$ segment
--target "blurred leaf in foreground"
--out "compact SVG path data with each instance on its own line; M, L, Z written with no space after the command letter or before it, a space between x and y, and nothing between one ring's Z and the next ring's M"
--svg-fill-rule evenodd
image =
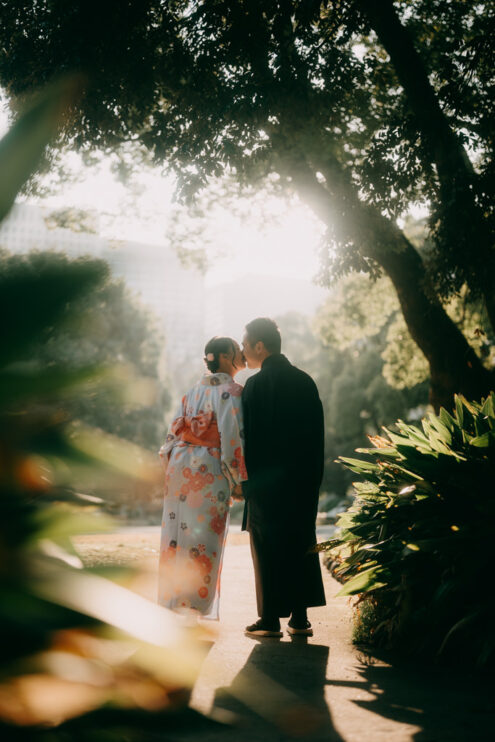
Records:
M62 78L48 86L31 100L30 104L0 142L0 169L2 176L0 187L0 220L4 219L23 185L34 172L44 153L47 144L53 140L62 121L67 116L70 105L80 94L83 82L81 75L71 75Z
M0 257L0 312L3 319L0 334L0 609L0 733L4 739L44 739L48 724L50 740L123 738L143 740L143 729L166 727L164 718L190 720L192 711L186 710L187 697L202 660L202 651L196 639L179 624L176 616L84 568L71 541L74 533L108 527L94 512L97 500L81 491L83 483L117 475L119 484L129 479L150 478L152 467L145 451L71 421L64 399L89 383L104 383L99 367L74 368L62 363L46 367L32 360L30 351L76 308L76 299L95 289L107 276L101 266L84 260L48 265L38 272L31 261L19 261L18 271L3 271ZM0 196L0 213L5 213L19 188L32 171L44 147L65 114L73 86L66 82L55 85L43 92L0 144L0 164L4 175ZM71 719L69 733L63 727L66 719Z

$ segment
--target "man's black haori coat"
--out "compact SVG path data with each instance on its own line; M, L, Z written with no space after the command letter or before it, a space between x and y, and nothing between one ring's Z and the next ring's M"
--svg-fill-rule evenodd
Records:
M272 354L264 360L260 372L247 380L242 396L244 420L245 454L248 482L243 485L246 501L243 527L249 531L255 572L259 616L289 616L294 609L325 605L325 600L318 554L309 551L316 542L315 528L319 489L322 480L324 457L324 431L322 406L315 383L309 375L292 365L283 354Z

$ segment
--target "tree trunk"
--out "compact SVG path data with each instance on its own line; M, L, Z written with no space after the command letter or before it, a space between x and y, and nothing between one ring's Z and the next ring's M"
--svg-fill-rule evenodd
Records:
M451 240L461 243L456 251L456 259L460 262L465 255L463 268L467 278L474 273L477 283L472 289L481 289L492 326L495 331L495 258L490 231L482 213L475 200L476 176L468 156L440 105L438 98L429 80L427 71L407 29L401 22L391 0L382 0L378 3L367 0L357 0L379 40L389 55L393 66L416 118L423 140L430 150L436 166L440 187L440 197L444 206L447 222L452 214L452 225L448 232Z
M495 385L493 374L486 369L459 329L447 314L438 300L432 295L422 258L397 227L397 247L403 242L403 249L390 250L376 258L394 284L405 320L411 335L429 361L431 378L430 399L436 411L442 406L449 410L453 405L453 393L462 393L469 399L479 399L487 394Z
M375 260L392 279L409 332L429 362L431 378L430 400L437 411L441 406L452 409L455 393L462 393L470 399L479 399L487 394L495 385L493 374L485 368L461 332L447 314L433 292L421 256L397 226L375 209L361 202L353 187L335 162L327 162L322 166L311 168L300 159L291 163L292 177L300 195L330 227L335 217L332 206L342 221L342 229L346 231L347 240L352 243L362 257ZM314 174L317 169L326 176L326 184L319 183Z

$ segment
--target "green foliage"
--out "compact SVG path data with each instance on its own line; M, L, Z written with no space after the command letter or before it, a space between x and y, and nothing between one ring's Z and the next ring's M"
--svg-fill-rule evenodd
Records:
M130 454L137 463L137 448L122 447L118 439L73 425L65 408L67 395L78 395L81 383L95 382L101 372L94 362L72 368L60 360L47 366L32 360L31 353L41 340L48 340L76 312L80 301L104 282L105 272L98 261L48 262L41 271L35 260L0 266L0 490L1 521L0 526L0 631L2 635L0 654L0 733L3 739L107 741L121 735L124 726L126 740L143 740L147 731L162 729L166 719L179 724L190 717L184 711L185 694L176 693L191 686L201 658L193 643L185 639L171 614L97 574L85 570L72 545L72 535L104 528L109 524L87 512L96 501L83 495L85 481L119 475L122 486L129 478ZM55 132L57 116L48 128L43 105L35 114L31 112L15 126L19 140L7 135L8 148L0 141L0 170L7 160L9 177L0 183L0 203L7 203L12 194L12 184L18 187L36 165L42 141ZM139 467L134 465L135 477L149 480L154 472L143 451ZM38 143L37 154L26 163L31 138ZM64 107L62 92L54 108ZM152 706L156 714L144 712ZM52 103L52 89L46 95Z
M104 5L88 0L67 4L61 0L44 3L7 0L0 3L2 13L0 79L14 99L68 67L85 70L91 83L78 104L80 114L68 121L68 139L88 157L92 149L117 150L131 142L151 153L157 163L165 162L176 173L182 195L187 199L220 174L233 172L245 183L275 172L284 181L294 157L327 177L328 163L334 158L357 184L366 202L392 218L404 214L412 203L430 203L435 214L432 222L438 244L436 269L440 283L461 286L467 270L465 256L476 239L465 221L471 212L442 197L429 137L413 112L408 90L399 84L396 61L387 54L364 2L281 3L275 0L189 2L185 0L165 4L159 0L107 1ZM491 54L489 40L494 10L463 0L424 0L412 3L382 3L382 15L387 21L395 13L420 54L417 78L423 64L433 87L433 100L447 113L448 123L458 141L476 160L471 184L487 221L492 218L493 167ZM347 239L341 222L352 217L337 207L327 256L335 270L372 266ZM40 27L47 43L39 44Z
M106 261L90 258L71 260L61 253L34 252L23 255L0 254L0 306L7 314L23 289L22 280L30 285L33 303L26 301L18 312L18 319L32 333L21 357L13 338L29 338L12 327L12 338L7 345L17 354L15 372L5 372L1 392L13 402L16 395L34 395L33 378L44 385L47 396L53 386L60 415L143 447L154 455L164 436L164 414L169 406L170 396L159 374L159 363L162 355L161 336L149 314L133 297L122 281L111 280ZM103 497L105 510L129 517L137 516L158 519L161 508L161 487L156 484L125 486L111 479L107 482L84 483L92 495ZM46 291L54 301L62 285L64 292L60 298L63 309L54 323L44 313L50 311L50 303L45 297ZM100 277L89 292L83 283L85 272ZM66 385L68 369L74 381Z
M429 378L429 364L413 340L402 315L398 310L398 301L395 311L389 315L386 336L386 342L382 355L384 362L383 375L389 385L397 389L404 389L421 383ZM446 312L455 323L487 369L493 368L495 360L495 336L482 301L470 293L464 284L459 292L444 303ZM393 290L389 282L385 279L390 294ZM387 293L386 285L383 294Z
M376 336L388 323L391 316L395 315L398 309L398 300L389 279L383 276L372 283L365 274L353 274L335 283L328 299L318 310L316 323L319 335L325 342L342 350L352 347L358 342L368 337Z
M396 647L404 651L444 657L453 660L480 665L492 664L495 657L495 638L493 634L494 597L491 588L491 559L492 523L495 512L493 481L495 470L495 392L480 403L472 403L460 396L456 397L456 410L452 416L442 408L439 415L430 414L422 422L422 429L399 420L396 433L385 429L385 436L372 438L375 448L357 450L367 455L366 459L342 458L342 462L363 480L355 483L356 499L352 507L340 517L340 536L322 547L336 550L340 564L336 574L344 584L339 595L360 595L356 636L368 643Z
M73 232L82 233L96 234L98 230L96 222L96 215L91 212L73 207L65 207L50 212L49 216L45 218L45 224L50 229L60 228L73 230Z
M50 336L78 306L83 293L95 290L103 278L100 263L80 261L63 266L53 262L38 272L24 271L21 263L1 277L2 299L9 298L9 328L3 335L15 337L15 356L4 341L0 358L0 505L3 515L0 531L2 566L0 573L0 629L2 636L0 691L0 732L10 734L10 723L31 726L30 734L20 738L36 739L39 724L58 723L105 705L134 705L133 692L127 688L129 672L148 694L159 697L158 708L169 704L168 692L177 685L171 665L176 662L178 648L165 635L140 632L136 617L168 627L172 637L177 628L163 611L103 578L85 571L71 541L75 534L110 528L108 520L94 516L95 498L86 496L87 488L127 488L131 479L154 481L154 468L141 450L124 445L117 438L71 423L66 396L77 397L89 382L97 389L101 373L97 364L73 369L63 362L47 367L29 359L34 340L21 307L40 312L35 323L40 334ZM87 739L105 738L115 724L115 717L88 716L69 722L70 729L86 728ZM178 686L188 686L195 671L194 650L185 649L186 673L177 675ZM128 723L130 739L140 739L140 728L133 728L134 719L124 711L119 723ZM134 635L132 659L119 648ZM41 708L36 695L49 693L55 701ZM71 701L70 686L77 683L78 703ZM41 311L48 291L50 312ZM64 724L52 739L64 739ZM154 726L163 724L162 713L154 721ZM97 719L109 728L104 733Z
M374 339L380 350L381 357L384 362L382 372L388 386L397 389L413 388L429 378L428 362L412 339L399 309L399 304L396 293L390 280L384 276L372 282L363 273L350 275L339 280L327 300L318 311L316 319L317 332L325 343L343 350L348 349L358 352L369 339ZM391 422L393 418L388 420L386 424Z
M283 339L283 350L294 363L306 371L315 379L324 408L325 420L325 465L322 490L344 498L352 482L352 476L335 461L340 456L350 456L357 447L365 445L369 434L377 434L383 425L390 425L399 417L408 418L410 410L419 406L425 407L427 403L427 387L424 383L411 389L398 390L388 385L383 376L383 362L381 355L384 345L383 333L370 338L357 328L354 338L359 338L349 348L345 342L345 328L349 327L344 308L332 297L318 312L313 322L302 315L292 312L277 318ZM335 334L327 333L326 328L335 330Z
M415 387L429 379L428 362L412 338L400 310L399 301L390 279L384 275L372 283L365 274L353 274L339 280L333 288L328 299L318 310L315 322L317 333L326 344L341 350L359 350L368 339L375 339L381 349L380 354L384 362L382 374L389 387L401 390ZM445 303L446 310L488 368L492 366L495 352L495 338L481 301L473 298L465 285L458 294ZM416 235L419 245L424 246L424 231Z
M389 385L397 389L402 389L419 384L429 378L429 364L414 342L401 315L395 312L395 317L389 323L386 334L386 344L381 356L384 361L383 374L384 378Z
M376 435L384 425L391 425L399 416L408 420L412 410L419 407L425 409L428 402L428 392L424 376L417 382L411 374L407 374L407 384L397 385L387 372L386 355L399 340L395 336L393 344L387 332L398 311L398 301L389 279L383 277L372 283L365 274L356 274L342 278L332 290L328 299L317 311L313 324L315 334L324 348L314 371L322 377L319 386L325 410L326 430L326 458L324 488L344 496L351 485L352 476L335 461L341 456L350 456L356 448L365 445L368 435ZM425 362L417 347L413 344L415 361Z
M164 433L164 415L169 403L168 391L160 391L159 364L162 352L163 340L151 317L132 295L123 282L110 279L107 264L102 260L91 258L72 260L57 252L35 252L24 255L0 256L0 278L8 286L22 275L48 279L54 273L67 277L68 286L74 286L73 274L79 277L83 270L92 270L102 277L97 286L79 296L73 294L58 322L47 327L41 336L35 334L33 343L29 349L29 365L52 370L60 366L74 370L90 365L101 369L97 383L88 383L75 397L66 400L66 408L71 415L87 424L143 446L153 452L158 449ZM34 307L26 306L26 317L28 323Z

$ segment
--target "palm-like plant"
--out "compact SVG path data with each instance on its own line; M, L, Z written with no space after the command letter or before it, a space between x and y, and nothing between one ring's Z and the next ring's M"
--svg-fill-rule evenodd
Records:
M485 665L495 658L494 612L492 551L493 523L495 516L495 396L493 392L479 404L456 396L454 414L442 409L439 415L430 414L422 421L422 429L399 420L396 433L386 429L384 436L372 437L373 449L358 449L367 459L341 459L345 465L365 480L355 483L356 501L339 519L340 536L319 546L337 558L336 576L344 583L339 595L359 595L355 636L360 641Z

